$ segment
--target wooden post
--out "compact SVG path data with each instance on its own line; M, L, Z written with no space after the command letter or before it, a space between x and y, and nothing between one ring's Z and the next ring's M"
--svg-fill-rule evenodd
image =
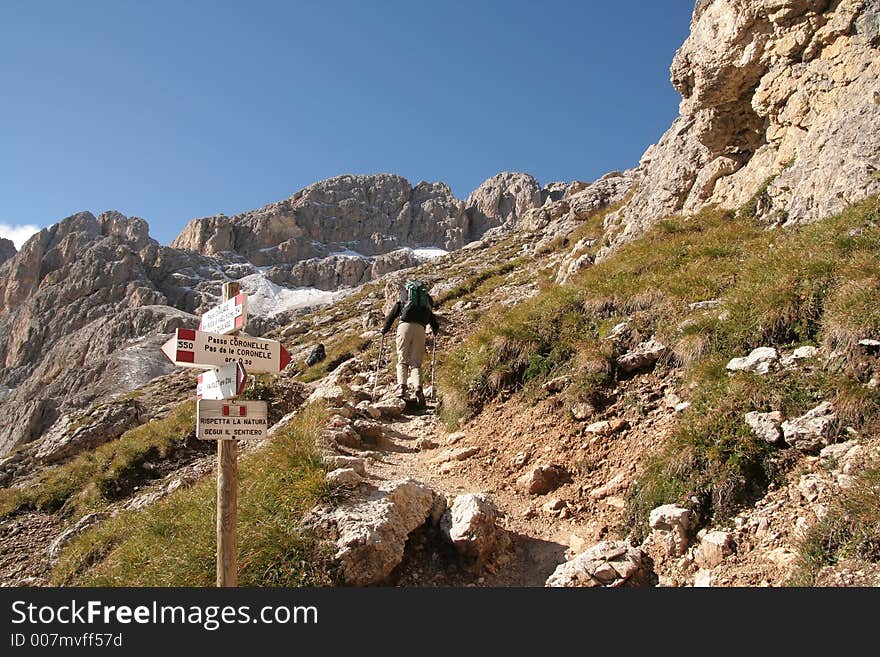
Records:
M217 522L216 587L237 587L237 459L237 440L221 440L217 442ZM237 282L224 283L222 288L223 301L229 300L239 294L241 288Z

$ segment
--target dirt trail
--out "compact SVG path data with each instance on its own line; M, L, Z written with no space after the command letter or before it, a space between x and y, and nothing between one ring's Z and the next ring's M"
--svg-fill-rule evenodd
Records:
M411 536L403 564L396 570L392 580L396 585L417 586L471 585L484 586L542 586L558 564L564 562L570 528L567 522L548 523L547 518L528 510L531 504L504 482L475 482L460 466L461 462L453 461L454 465L443 467L444 461L438 459L447 449L476 446L468 435L451 444L446 429L435 415L433 406L430 402L427 409L414 409L410 403L401 418L383 422L385 433L373 452L369 452L368 477L373 483L410 477L417 479L444 493L451 499L460 494L481 492L489 495L501 513L500 525L507 531L510 542L497 552L491 561L479 572L472 572L465 568L451 549L443 550L443 540L430 534L437 531L426 527ZM430 449L418 444L422 440L431 440L438 445ZM480 459L479 451L470 459Z

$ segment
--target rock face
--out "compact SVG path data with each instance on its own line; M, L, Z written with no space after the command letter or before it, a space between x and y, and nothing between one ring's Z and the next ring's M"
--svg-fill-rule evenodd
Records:
M624 542L603 541L580 554L570 561L557 567L546 581L546 587L613 587L650 585L653 575L649 558L638 548L633 547Z
M158 348L167 334L177 327L195 321L191 314L170 306L169 296L188 309L195 303L195 293L187 297L169 275L160 246L149 237L146 222L110 211L97 217L87 212L74 215L32 237L17 254L0 267L0 384L12 390L0 403L0 412L7 421L0 423L0 455L41 435L59 416L117 392L125 392L171 369Z
M801 222L819 219L880 189L878 154L880 150L880 102L880 8L874 0L716 0L696 2L689 35L671 64L671 82L682 95L679 116L657 143L646 150L637 173L637 190L624 208L608 217L607 224L618 228L617 241L631 239L661 218L680 212L691 213L710 203L736 209L755 196L755 215L773 221Z
M412 479L386 483L366 499L357 499L314 512L307 522L321 534L334 540L337 550L336 557L339 561L346 584L362 586L384 582L403 558L405 542L410 533L428 520L437 500L437 494L425 485Z
M381 174L368 176L345 175L315 183L298 192L288 199L235 217L218 216L192 220L171 246L212 256L227 251L236 252L258 266L290 264L297 261L327 256L336 251L352 251L367 256L382 255L403 246L435 246L450 250L462 246L470 236L464 206L444 183L421 182L414 186L401 176Z
M517 221L528 210L541 207L543 203L541 188L537 181L530 175L522 173L503 172L485 181L470 194L465 204L471 223L471 232L476 235L498 226L513 228L517 227Z
M4 238L0 238L0 266L7 260L13 257L17 252L14 244L11 240Z

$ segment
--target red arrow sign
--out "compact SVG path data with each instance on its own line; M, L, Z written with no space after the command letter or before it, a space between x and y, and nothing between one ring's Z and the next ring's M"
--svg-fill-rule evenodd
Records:
M186 329L177 329L175 336L163 345L162 350L172 363L178 366L208 369L222 366L238 361L250 372L280 373L289 363L292 358L281 342L241 335L224 335Z

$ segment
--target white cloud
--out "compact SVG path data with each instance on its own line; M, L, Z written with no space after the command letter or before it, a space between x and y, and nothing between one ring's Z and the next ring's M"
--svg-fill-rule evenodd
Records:
M20 249L27 239L40 230L39 226L31 225L11 225L0 223L0 237L10 239L15 245L16 249Z

